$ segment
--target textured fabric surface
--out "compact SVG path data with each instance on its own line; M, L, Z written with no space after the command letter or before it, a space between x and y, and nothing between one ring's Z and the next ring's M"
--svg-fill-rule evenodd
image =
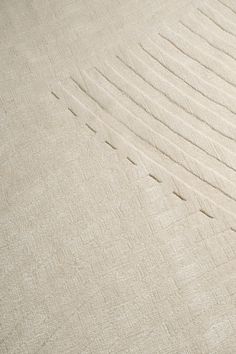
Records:
M27 1L2 0L0 4L0 111L1 115L0 138L0 354L44 353L51 354L83 353L198 354L234 354L236 349L236 119L236 3L232 0L126 0L65 0Z

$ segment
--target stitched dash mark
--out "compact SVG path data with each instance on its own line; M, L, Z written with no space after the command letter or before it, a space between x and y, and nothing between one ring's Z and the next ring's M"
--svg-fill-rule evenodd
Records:
M138 137L142 140L146 141L150 146L151 145L153 145L140 136L138 135L134 132L125 124L124 125ZM174 194L182 200L186 201L187 200L173 190L173 194ZM162 183L162 181L158 180L154 175L150 174L149 175L149 176L159 183ZM162 154L174 161L169 155L160 150L155 146ZM199 211L201 212L210 218L215 218L202 210ZM86 123L85 124L86 126L94 132L96 133L96 131ZM132 161L128 156L126 157L132 164L137 165L134 161ZM113 149L117 149L116 148L112 146L109 142L105 141L105 143L106 143L112 147ZM229 229L236 233L236 229L235 229L232 227ZM42 345L37 352L46 344L46 340ZM197 177L200 179L201 179L198 175ZM217 188L213 186L214 188L219 189ZM207 181L205 182L209 184ZM51 93L53 94L52 91ZM178 165L178 162L177 163Z
M194 31L191 27L184 23L185 22L180 21L179 23L184 27L187 29L192 33L200 38L207 43L213 48L223 53L227 56L234 60L235 62L236 58L228 52L226 51L222 48L217 46L210 41L206 38L200 34Z
M168 71L178 78L191 88L197 92L202 96L214 103L226 109L235 115L236 113L235 111L234 111L228 106L222 103L217 101L198 89L194 86L192 85L182 77L175 72L166 65L164 64L156 57L151 53L140 43L139 44L139 45L144 52L148 55L154 60L156 61L163 67ZM232 139L232 138L222 133L221 134L230 139ZM215 127L211 127L212 129Z
M111 147L112 149L117 150L117 148L111 144L111 143L106 140L105 143Z
M89 128L87 129L89 129L94 133L96 134L98 132L87 123L84 124Z
M70 76L70 79L78 86L81 91L93 101L102 109L106 111L105 105L104 107L100 102L99 102L79 84L79 82L74 79L74 78Z
M203 67L207 70L208 70L221 79L226 82L230 85L235 88L236 86L234 83L235 82L230 81L220 74L218 73L209 66L203 63L199 60L190 55L182 49L175 44L174 42L164 35L160 33L159 32L159 36L170 43L173 46L183 54L187 57L189 58Z
M69 106L68 109L74 116L78 116L77 115Z
M57 96L52 90L51 93L55 98L59 100L60 99L59 96Z
M198 210L209 218L213 219L215 217L212 216L202 209Z
M224 1L218 0L217 1L223 5L223 6L227 8L232 12L235 14L236 14L236 11L228 5L223 2Z
M150 173L149 172L149 177L150 177L154 180L159 183L161 183L163 182L154 175Z
M203 11L199 8L197 8L197 12L198 11L212 22L223 31L235 37L236 37L236 34L226 29L222 26L216 21L213 19Z
M136 166L137 166L137 165L132 159L127 156L126 159L131 163Z
M183 201L186 201L186 199L178 193L174 191L172 193L176 196Z

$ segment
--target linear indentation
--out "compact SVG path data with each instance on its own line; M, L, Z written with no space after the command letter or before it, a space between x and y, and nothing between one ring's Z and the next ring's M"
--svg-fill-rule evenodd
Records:
M78 116L77 115L69 106L68 109L74 116Z
M126 157L129 162L136 166L138 165L131 159L131 158L127 156L128 157Z
M154 180L159 183L161 183L163 182L154 175L150 173L149 172L149 177L150 177Z
M235 14L236 14L236 10L235 10L228 5L223 2L224 1L219 0L217 1L223 5L223 6L227 8L232 12Z
M197 32L194 31L191 27L184 23L185 22L180 21L180 24L187 29L192 33L200 38L204 41L210 46L215 49L223 53L227 56L229 57L235 61L236 59L235 57L228 52L223 49L224 48L219 47Z
M223 194L230 199L236 201L236 198L231 195L223 190L204 178L205 177L202 177L198 174L190 169L190 168L186 166L182 163L178 161L172 156L163 150L155 144L152 143L138 134L132 129L131 129L129 125L123 122L122 120L118 119L119 122L123 125L130 131L140 139L162 154L167 158L183 168L183 169L187 171L200 180L204 182L216 190L217 190ZM95 98L92 95L91 98L92 99L96 102Z
M89 129L94 133L96 134L98 132L87 123L84 124L89 128L87 129Z
M55 92L51 91L51 93L55 98L59 100L60 99L59 96L57 96Z
M175 191L171 192L176 196L183 201L186 201L186 199L181 195Z
M111 147L112 149L116 150L117 148L108 141L106 139L105 143Z
M186 112L186 113L191 115L204 124L208 126L211 130L215 131L221 135L235 142L235 139L219 130L210 124L198 115L190 110L186 108L181 104L170 96L164 91L163 91L154 85L149 81L148 81L138 72L131 66L124 61L123 59L118 56L116 57L128 68L144 81L155 90L168 99L170 102ZM173 130L173 132L179 135L183 138L188 141L189 139L181 134L172 129L168 124L163 122L164 121L157 119L164 124L168 127L168 128ZM202 149L199 145L195 144L199 149ZM208 154L212 157L217 158L213 155L209 153ZM195 143L191 140L189 141L193 144ZM202 150L207 153L204 149ZM151 114L150 112L147 113ZM141 106L140 103L139 106Z
M159 32L159 36L167 41L178 50L187 57L189 58L211 72L222 80L226 82L230 85L235 88L236 86L233 82L225 78L225 77L218 73L213 69L209 66L205 64L199 60L194 57L190 55L177 45L174 42L164 35L160 33Z
M213 19L207 14L199 8L197 8L198 11L207 18L218 27L223 31L235 37L236 37L236 34L226 29L222 26L216 21Z
M214 217L209 214L209 213L202 209L198 210L209 218L213 219Z
M173 161L175 161L169 155L158 149L160 152ZM159 183L162 183L156 177L151 174L148 175ZM129 129L136 135L143 140L145 140L145 139L138 135L130 129L127 125L123 123L128 129ZM215 218L202 210L199 210L210 218ZM209 184L208 182L203 179L199 176L195 176L202 180ZM110 145L113 149L114 147L110 143L106 141L106 143ZM222 192L223 191L214 186L211 187L215 187L213 188L217 189ZM236 230L235 229L231 227L231 230L235 232L236 232ZM128 157L126 158L133 163L133 161ZM87 124L86 122L86 126L90 126ZM190 172L195 175L193 172L189 171ZM156 149L158 148L155 145ZM148 143L150 144L149 141Z
M71 76L70 75L70 79L79 87L79 89L93 101L102 109L106 111L106 108L99 102L86 90L80 85L80 83Z
M110 83L115 87L124 95L141 108L148 114L158 121L163 125L166 127L175 134L182 138L189 143L190 143L211 157L235 172L236 172L236 169L216 156L210 153L199 145L195 143L192 140L181 134L170 126L170 125L160 119L154 114L148 110L141 104L138 102L125 91L121 89L118 85L105 76L102 72L97 69L98 72ZM193 116L202 121L202 119L197 115L188 110L173 99L163 91L159 90L158 88L148 81L132 67L128 64L122 59L118 56L116 57L128 68L149 85L167 98L168 100L184 110L187 113Z
M140 43L139 44L140 48L155 61L156 61L164 68L182 81L191 88L197 92L202 96L214 103L226 109L235 115L236 113L235 111L234 111L228 106L220 102L209 96L194 86L192 85L181 76L179 75L173 70L163 63L155 56L151 53ZM225 136L223 133L221 134ZM156 45L153 41L152 42ZM228 137L227 134L226 137ZM231 138L232 139L230 136L229 139Z

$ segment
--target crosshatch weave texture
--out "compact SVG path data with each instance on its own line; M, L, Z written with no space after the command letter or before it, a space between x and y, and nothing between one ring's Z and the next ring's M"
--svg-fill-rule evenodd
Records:
M0 6L0 111L1 115L0 140L0 354L94 354L105 353L170 354L236 354L236 65L236 4L234 0L128 0L124 2L116 0L62 0L29 1L2 0Z

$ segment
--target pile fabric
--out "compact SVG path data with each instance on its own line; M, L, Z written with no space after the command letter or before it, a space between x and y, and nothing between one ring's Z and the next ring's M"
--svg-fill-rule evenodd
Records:
M230 0L1 0L0 5L0 354L232 354L236 353L236 1Z

